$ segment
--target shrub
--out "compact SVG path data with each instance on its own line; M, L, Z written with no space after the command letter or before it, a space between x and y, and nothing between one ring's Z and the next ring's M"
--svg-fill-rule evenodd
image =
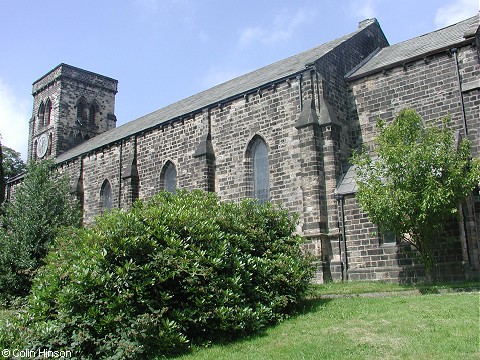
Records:
M293 234L295 227L294 220L290 214L269 204L261 205L251 199L236 203L221 203L214 194L195 191L190 193L181 191L174 195L164 192L147 202L137 202L130 211L114 211L99 217L91 229L72 229L58 237L55 250L47 256L45 266L35 281L27 314L32 319L24 340L32 346L69 350L84 357L138 358L158 354L169 354L186 349L192 343L203 343L220 339L228 340L251 333L282 319L293 309L308 288L313 271L311 258L303 254L300 247L301 237Z

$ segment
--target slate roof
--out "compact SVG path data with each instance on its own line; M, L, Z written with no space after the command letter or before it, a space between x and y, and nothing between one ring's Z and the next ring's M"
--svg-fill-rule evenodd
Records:
M314 62L344 42L371 25L376 23L375 18L365 22L354 32L301 53L279 61L221 84L160 109L116 128L100 134L60 155L56 161L60 163L87 153L101 147L118 141L124 138L159 125L179 117L184 116L240 95L279 80L284 79L305 70L305 65Z
M479 25L479 20L480 14L477 15L455 24L400 43L383 48L346 75L347 80L353 80L410 62L451 48L472 40L475 30ZM466 36L471 38L467 40Z
M344 174L339 183L335 191L335 195L345 195L352 194L356 193L357 189L357 185L355 179L355 175L356 169L355 165L347 164L344 167Z

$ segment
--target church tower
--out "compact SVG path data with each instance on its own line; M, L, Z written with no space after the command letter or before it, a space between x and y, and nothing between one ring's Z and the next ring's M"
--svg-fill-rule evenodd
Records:
M33 83L33 113L29 125L28 160L35 160L48 157L56 157L69 149L103 132L110 130L116 126L116 118L114 114L115 97L118 81L113 79L65 64L61 64Z

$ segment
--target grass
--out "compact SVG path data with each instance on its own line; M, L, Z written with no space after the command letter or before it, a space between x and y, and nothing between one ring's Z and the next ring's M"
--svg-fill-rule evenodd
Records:
M479 324L479 292L461 293L431 294L408 296L356 297L323 299L317 295L336 293L351 294L366 292L381 292L409 290L413 288L392 284L370 283L350 283L346 284L330 284L316 288L314 297L306 301L298 315L255 336L232 343L212 346L208 348L194 348L190 354L179 357L183 360L197 359L366 359L480 359ZM441 289L451 287L442 285ZM419 287L423 289L433 287Z
M297 315L279 324L251 337L225 344L215 344L208 348L194 347L191 352L178 358L182 360L215 359L215 360L272 359L278 360L315 359L474 359L480 359L480 308L479 283L461 283L430 286L424 285L409 286L376 282L350 282L348 283L332 283L314 287L309 299L303 302ZM383 294L379 297L362 297L361 293L387 293L394 292L394 294ZM0 317L15 312L15 309L0 309ZM459 288L477 289L475 292L454 292ZM346 296L335 298L327 297L333 294L340 294ZM415 295L410 290L420 290ZM446 293L437 290L452 290Z

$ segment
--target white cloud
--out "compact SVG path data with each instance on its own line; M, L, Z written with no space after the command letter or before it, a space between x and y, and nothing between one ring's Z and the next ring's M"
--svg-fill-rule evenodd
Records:
M144 14L150 14L155 13L158 11L159 7L159 1L157 0L135 0L134 3L135 7L139 10Z
M368 19L373 18L377 16L376 10L375 8L379 0L370 0L358 2L360 1L356 0L350 3L350 7L353 14L354 15L359 17L362 19Z
M195 22L195 4L190 0L132 0L133 6L138 14L145 20L151 21L153 20L163 22L173 19L188 26L193 26Z
M438 29L458 22L470 17L476 14L479 10L479 0L452 0L449 4L438 9L436 13L435 19L435 23Z
M0 78L0 134L2 137L2 144L11 148L21 153L22 159L26 160L27 155L28 131L28 124L30 116L30 105L28 101L15 98L11 92L10 88Z
M311 19L313 14L302 9L300 9L292 15L286 10L283 11L275 16L274 20L270 28L266 28L262 26L255 26L249 27L240 31L239 42L240 46L245 46L255 42L259 42L263 44L273 44L281 41L291 39L297 28Z
M204 88L210 88L214 86L222 83L232 79L248 72L248 71L241 72L239 71L234 71L222 70L215 67L211 67L208 72L200 81L201 86Z
M210 39L210 35L206 32L202 30L199 30L196 35L199 41L203 43L205 43L209 41Z

